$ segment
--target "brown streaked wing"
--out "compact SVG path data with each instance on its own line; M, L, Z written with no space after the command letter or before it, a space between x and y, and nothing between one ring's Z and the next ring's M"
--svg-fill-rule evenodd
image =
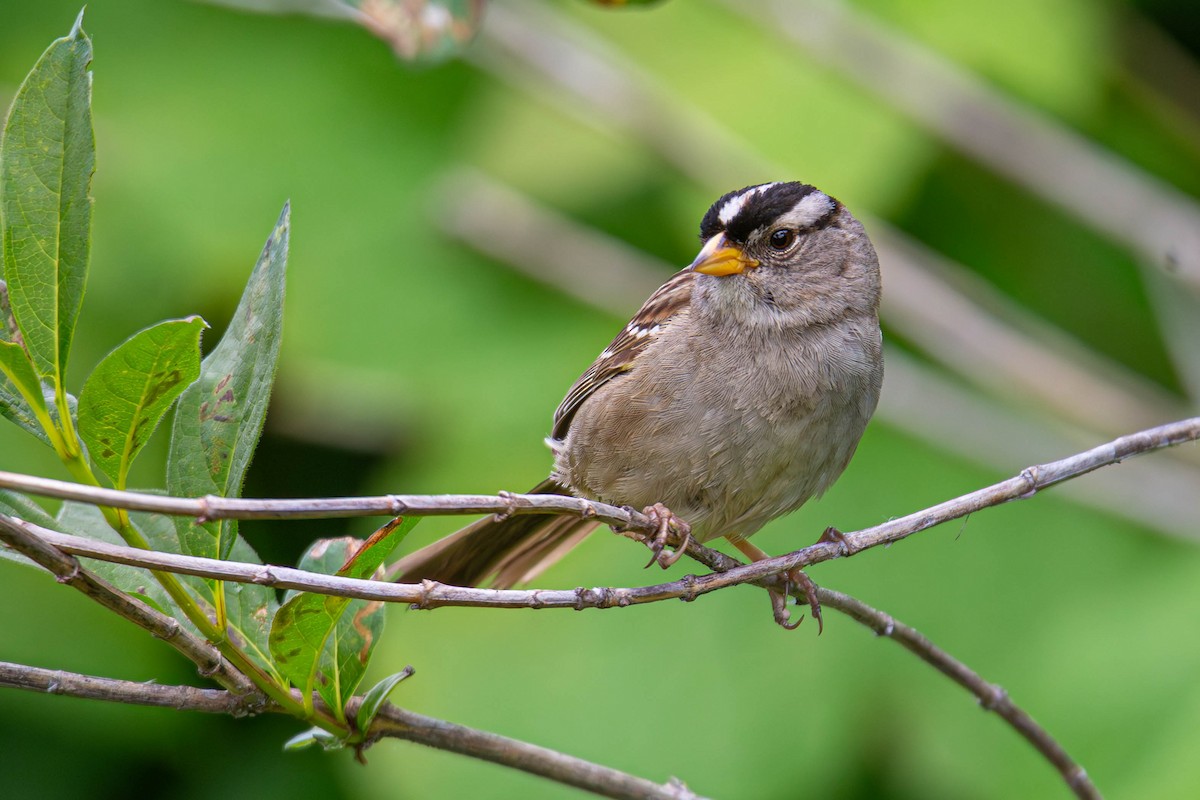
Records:
M618 375L630 369L638 356L650 343L656 339L675 316L690 303L692 281L696 274L688 269L675 274L654 293L597 359L572 386L554 414L552 438L560 440L564 438L577 411L595 391Z

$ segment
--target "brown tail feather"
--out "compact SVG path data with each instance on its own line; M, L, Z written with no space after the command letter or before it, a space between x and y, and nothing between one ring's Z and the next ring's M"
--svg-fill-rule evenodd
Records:
M599 524L594 521L558 515L524 514L497 520L493 517L487 517L399 560L389 571L397 582L412 583L427 579L458 586L479 586L490 579L495 588L504 588L531 580L563 556ZM532 490L531 494L569 494L568 489L548 478Z

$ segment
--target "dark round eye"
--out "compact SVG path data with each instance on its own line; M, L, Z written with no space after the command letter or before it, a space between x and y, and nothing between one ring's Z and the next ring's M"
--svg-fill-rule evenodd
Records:
M795 241L796 233L795 229L785 228L781 228L772 232L769 237L769 243L772 248L778 250L785 250Z

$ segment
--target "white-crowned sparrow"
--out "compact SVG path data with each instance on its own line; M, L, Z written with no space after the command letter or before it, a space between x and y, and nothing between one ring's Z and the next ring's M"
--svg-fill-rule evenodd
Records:
M780 181L729 192L714 203L700 223L701 250L695 261L660 287L570 389L555 414L549 444L554 454L553 475L532 492L577 495L612 504L647 509L668 524L677 522L663 507L690 524L690 535L703 542L723 535L754 559L764 554L743 541L769 521L794 510L829 487L846 467L875 408L883 375L879 320L880 276L876 254L861 224L839 202L808 184ZM486 518L405 558L396 566L400 581L431 579L458 585L476 585L488 579L502 587L529 580L586 536L597 523L565 516L521 515L502 519Z

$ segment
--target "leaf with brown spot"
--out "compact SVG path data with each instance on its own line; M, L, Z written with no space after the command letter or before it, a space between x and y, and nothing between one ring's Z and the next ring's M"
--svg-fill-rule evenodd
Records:
M173 425L167 471L167 487L169 494L194 497L210 494L226 497L238 496L264 422L279 351L290 224L290 208L286 205L255 265L233 317L219 343L201 364L200 377L180 395ZM238 531L233 521L223 520L200 523L180 517L176 522L181 549L186 554L227 559Z
M306 692L316 691L332 707L340 711L360 683L374 647L382 634L386 605L378 601L355 600L294 591L288 593L272 625L269 638L270 649L278 670L296 686ZM361 579L371 578L418 520L414 518L392 520L363 542L350 537L319 540L310 547L299 564L301 569Z
M118 488L124 489L130 466L174 401L200 374L200 336L207 323L197 315L185 319L165 321L137 333L106 356L88 378L79 399L78 412L79 430L92 458Z

